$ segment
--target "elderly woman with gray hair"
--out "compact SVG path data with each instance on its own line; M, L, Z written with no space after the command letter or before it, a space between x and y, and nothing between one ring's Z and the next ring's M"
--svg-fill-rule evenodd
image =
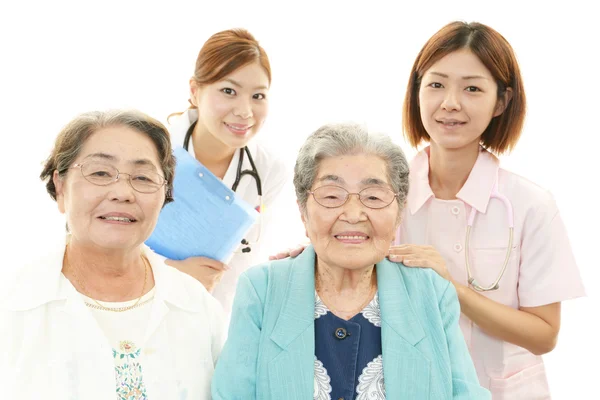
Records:
M370 134L358 125L327 125L314 132L300 149L295 168L294 183L302 220L311 243L299 257L275 261L251 269L241 276L237 289L228 339L217 365L212 384L212 399L345 399L489 399L489 392L480 386L459 326L459 304L453 286L434 272L426 269L411 269L388 261L385 257L398 227L408 190L408 165L402 150L386 136Z
M161 123L137 111L88 112L75 118L58 135L55 146L41 173L48 192L66 218L68 234L58 240L52 254L36 255L20 272L20 277L0 305L0 342L4 346L0 356L0 390L4 399L84 399L88 400L209 399L211 378L224 338L223 312L218 303L195 279L165 264L165 260L143 244L154 228L162 207L169 202L175 164L167 130Z

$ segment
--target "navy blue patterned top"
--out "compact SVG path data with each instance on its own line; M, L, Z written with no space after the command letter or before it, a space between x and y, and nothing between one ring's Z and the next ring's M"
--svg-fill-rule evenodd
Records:
M336 316L327 308L315 292L315 379L314 400L385 400L385 393L383 375L381 334L381 322L378 295L359 313L347 321Z

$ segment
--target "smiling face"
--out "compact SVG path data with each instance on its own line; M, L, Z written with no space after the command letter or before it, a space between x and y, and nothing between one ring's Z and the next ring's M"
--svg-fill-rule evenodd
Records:
M59 210L65 214L72 241L85 246L92 246L104 249L132 249L143 243L151 234L155 226L165 198L165 186L160 187L155 193L141 193L133 189L128 180L130 173L138 179L157 173L164 176L160 166L158 152L154 143L149 137L142 133L125 126L113 126L98 130L87 139L74 163L65 175L61 177L55 172L53 178L55 185ZM84 177L80 165L88 166L93 163L115 168L122 173L117 181L104 186L96 185ZM106 169L101 170L95 169L95 176L100 177Z
M194 80L190 81L193 102L198 108L199 117L198 124L198 129L211 135L217 140L229 148L243 148L251 138L255 136L262 126L267 116L268 110L268 97L269 79L264 69L257 61L236 70L220 81L200 87Z
M313 245L320 263L324 263L329 266L355 270L365 268L383 260L393 240L398 225L399 205L395 199L388 207L373 210L362 204L356 195L351 195L343 206L335 208L327 208L317 203L313 196L309 196L302 218L307 234ZM375 187L391 188L387 175L386 161L374 155L358 154L325 158L320 162L318 172L311 191L323 186L332 185L342 187L351 193L357 193L366 188Z
M489 124L492 118L501 114L505 108L506 99L498 99L498 86L490 72L475 54L468 49L463 49L451 53L434 63L423 75L419 91L420 116L424 127L431 138L432 146L438 146L448 149L457 149L470 147L477 148L479 144L481 136Z

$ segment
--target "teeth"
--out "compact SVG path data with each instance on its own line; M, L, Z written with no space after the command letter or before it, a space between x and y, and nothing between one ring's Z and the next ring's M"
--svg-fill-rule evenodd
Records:
M246 126L248 127L241 128L237 127L227 124L227 126L235 130L240 131L245 131L249 129L250 127Z
M338 239L351 240L364 240L367 238L364 236L343 236L340 235L336 236Z
M102 219L115 221L128 222L132 222L134 221L130 219L125 217L101 217Z

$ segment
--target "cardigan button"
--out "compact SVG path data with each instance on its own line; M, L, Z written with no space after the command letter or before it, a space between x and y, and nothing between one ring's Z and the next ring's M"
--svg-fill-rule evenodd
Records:
M343 328L338 328L335 330L335 334L334 334L336 338L341 340L345 338L347 335L347 331Z

